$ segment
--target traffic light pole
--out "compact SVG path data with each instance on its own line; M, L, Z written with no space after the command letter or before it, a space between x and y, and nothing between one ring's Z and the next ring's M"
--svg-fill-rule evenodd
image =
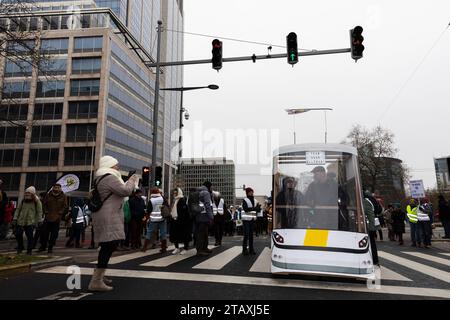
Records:
M153 130L152 153L152 162L151 179L150 183L149 188L155 187L157 160L157 151L158 137L159 103L160 79L160 67L162 66L160 62L161 40L162 21L159 20L157 30L157 61L155 65L156 69L155 91L155 95L153 115Z
M288 58L287 52L282 54L266 55L255 56L257 55L249 56L235 57L227 58L223 58L223 62L251 61L271 59ZM210 64L212 60L210 59L205 59L201 60L192 60L184 61L168 62L164 62L150 63L146 65L149 67L158 67L186 65L205 64ZM347 48L343 49L319 50L297 53L300 56L306 56L323 55L334 54L347 53L351 52L351 48Z

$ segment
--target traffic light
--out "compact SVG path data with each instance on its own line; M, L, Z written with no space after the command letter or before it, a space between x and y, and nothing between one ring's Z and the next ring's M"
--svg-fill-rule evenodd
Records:
M215 38L212 42L213 49L212 50L212 65L213 69L218 70L220 70L222 67L222 43L220 40L216 39Z
M142 185L143 187L147 187L149 186L150 174L150 168L148 167L143 167L142 170Z
M162 184L162 167L158 166L157 168L156 166L155 175L155 186L160 187Z
M292 32L287 35L287 53L288 63L292 65L296 64L298 61L298 50L297 37L296 33Z
M351 44L351 54L352 58L356 61L361 58L363 57L363 52L365 48L363 44L364 38L362 35L363 29L361 26L356 26L355 28L350 30Z

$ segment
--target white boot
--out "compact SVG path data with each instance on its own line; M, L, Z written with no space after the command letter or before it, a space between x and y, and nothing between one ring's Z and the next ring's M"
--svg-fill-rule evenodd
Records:
M96 268L93 275L89 285L88 288L89 291L101 291L99 292L109 291L113 290L113 287L107 286L104 282L104 276L106 269L98 269Z
M107 285L109 286L112 285L113 281L110 279L104 276L103 278L103 282Z

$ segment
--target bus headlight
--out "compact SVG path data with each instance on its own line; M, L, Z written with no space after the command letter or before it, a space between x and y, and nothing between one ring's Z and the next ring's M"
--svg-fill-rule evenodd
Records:
M366 236L360 241L359 242L359 247L361 248L365 248L367 245L368 241L368 237Z
M273 232L273 236L274 236L276 242L279 243L284 243L284 239L281 235L276 232Z

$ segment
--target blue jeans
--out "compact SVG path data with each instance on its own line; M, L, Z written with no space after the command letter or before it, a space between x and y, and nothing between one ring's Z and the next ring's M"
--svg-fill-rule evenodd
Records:
M413 245L417 245L417 241L420 245L421 243L421 239L419 233L418 227L418 223L414 223L410 222L410 224L411 240Z
M248 241L249 249L251 252L254 251L253 241L253 237L255 221L253 220L250 221L243 221L244 236L243 243L243 249L246 250L247 248L247 243Z
M167 224L165 220L161 222L150 222L147 227L147 233L146 238L147 240L151 240L152 238L152 233L157 230L159 230L160 240L166 240L167 228Z

